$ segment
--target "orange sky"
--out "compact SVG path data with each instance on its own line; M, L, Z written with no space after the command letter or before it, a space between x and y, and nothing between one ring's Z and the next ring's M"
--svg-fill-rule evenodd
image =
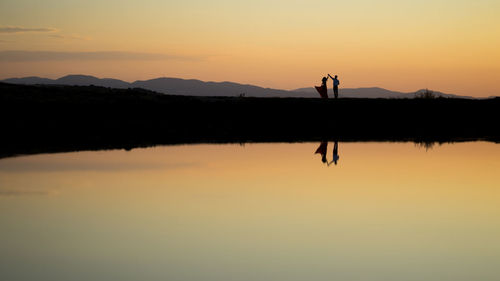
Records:
M464 95L479 96L500 95L500 87L497 82L500 72L500 2L495 0L458 1L444 0L401 1L391 0L374 1L360 0L342 2L317 0L311 1L236 1L222 0L206 1L112 0L103 2L95 0L65 1L5 0L0 3L0 78L32 76L55 78L68 74L86 74L101 77L111 77L130 81L164 76L216 81L231 81L285 89L313 86L326 73L338 74L343 87L379 87L408 92L423 88ZM7 51L29 51L26 56L14 56ZM93 56L83 56L84 52L94 52ZM51 51L48 57L37 54ZM121 52L120 56L109 52Z

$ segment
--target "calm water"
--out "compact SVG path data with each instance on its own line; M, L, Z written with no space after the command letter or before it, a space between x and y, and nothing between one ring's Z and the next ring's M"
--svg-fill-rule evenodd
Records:
M329 142L324 164L319 153L326 148L318 143L172 146L124 151L84 152L27 156L0 160L0 281L33 280L184 280L188 281L289 280L468 280L500 280L500 145L480 142L441 145L428 150L410 143L338 143L338 164L332 163L334 144Z

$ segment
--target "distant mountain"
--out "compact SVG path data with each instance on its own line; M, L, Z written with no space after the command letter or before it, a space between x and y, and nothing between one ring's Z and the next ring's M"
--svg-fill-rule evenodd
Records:
M14 78L6 79L1 82L4 82L14 84L54 84L54 82L55 80L45 78L35 77L26 77L24 78Z
M81 75L68 75L55 80L51 79L37 77L13 78L3 80L3 82L15 84L37 84L68 85L87 86L92 85L113 88L141 88L166 94L177 95L208 96L238 96L243 94L247 97L306 97L310 98L319 96L314 87L302 88L290 91L277 89L259 87L253 85L241 84L230 82L206 82L194 79L164 78L159 78L141 81L136 81L131 83L116 79L107 78L101 79L93 76ZM415 94L425 91L421 90L415 92L407 93L387 90L382 88L374 87L372 88L340 88L339 93L340 97L359 98L413 98ZM437 92L433 93L445 97L473 98Z
M15 84L47 84L87 86L91 85L115 88L141 88L167 94L176 95L209 96L238 96L242 94L248 97L316 97L317 93L302 93L276 89L266 88L250 85L241 84L229 82L207 82L191 79L190 80L175 78L160 78L130 83L121 80L105 78L106 79L100 79L96 77L84 75L69 75L55 80L36 77L17 78L5 79L3 82Z
M187 80L175 78L159 78L155 79L143 81L138 81L131 83L131 87L143 88L163 93L179 95L208 96L236 96L243 94L248 97L316 97L316 94L302 93L276 89L266 88L250 85L241 84L229 82L205 82L198 80Z
M372 87L368 88L339 88L339 94L341 97L356 98L413 98L417 95L427 90L421 89L415 92L403 92L393 91L377 87ZM436 91L432 91L435 95L443 97L460 98L474 98L472 97L455 95L453 94L447 94ZM316 93L316 89L312 87L307 88L300 88L292 91L294 92L305 93Z
M120 80L116 79L106 78L101 79L93 76L79 75L69 75L60 78L54 81L56 85L57 84L65 85L86 86L91 85L107 87L114 88L130 88L130 83Z
M39 84L62 85L85 86L93 85L114 88L130 88L130 83L121 80L113 79L106 78L102 79L92 76L82 75L68 75L55 80L44 78L36 77L16 78L12 78L3 80L3 82L15 84Z

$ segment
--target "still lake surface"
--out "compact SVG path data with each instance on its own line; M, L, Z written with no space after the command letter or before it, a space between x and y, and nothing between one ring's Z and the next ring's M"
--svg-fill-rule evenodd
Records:
M324 164L320 152L326 150L319 143L220 145L181 145L141 149L47 154L0 159L0 281L33 280L180 280L192 281L285 280L345 280L349 281L380 280L500 280L500 145L486 142L472 142L437 145L429 149L410 143L338 143L338 164L332 163L334 143L329 142Z

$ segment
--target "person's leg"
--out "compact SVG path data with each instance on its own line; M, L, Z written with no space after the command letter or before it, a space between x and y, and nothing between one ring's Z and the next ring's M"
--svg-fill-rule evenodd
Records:
M334 92L335 98L338 98L338 87L334 87Z

